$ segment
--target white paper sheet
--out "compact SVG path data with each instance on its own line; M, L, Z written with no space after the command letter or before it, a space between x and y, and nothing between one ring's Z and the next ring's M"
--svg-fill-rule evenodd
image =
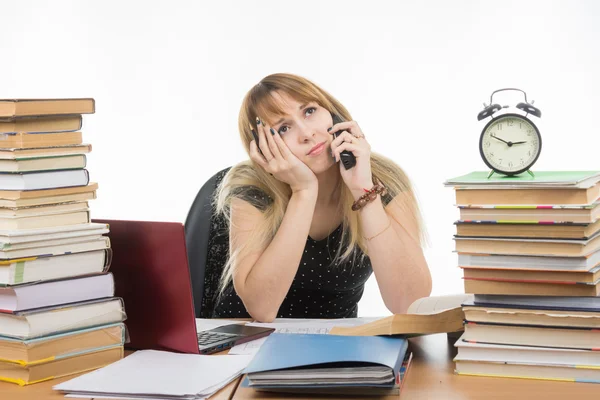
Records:
M277 319L272 323L248 323L247 326L251 326L275 328L275 332L279 333L298 334L328 334L331 329L335 326L342 326L349 327L356 326L375 321L383 317L364 317L362 318L328 319ZM258 351L267 338L262 338L256 340L237 345L230 349L229 354L234 355L247 355L254 356Z
M207 397L221 388L240 375L242 371L250 362L251 357L240 355L215 356L171 353L163 351L142 350L105 367L54 386L53 390L60 390L70 393L81 393L85 395L112 397L159 398L198 398Z
M167 397L160 398L162 397L120 397L104 396L94 395L94 396L74 394L67 394L63 397L68 398L90 399L113 400L172 400L172 398ZM195 400L205 400L209 397L203 397L194 399Z
M254 356L258 351L267 338L265 337L259 339L248 342L241 344L235 346L230 349L228 354L233 355L243 355Z

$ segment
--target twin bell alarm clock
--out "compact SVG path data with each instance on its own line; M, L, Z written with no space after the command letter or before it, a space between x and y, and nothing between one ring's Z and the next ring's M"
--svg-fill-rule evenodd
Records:
M477 116L479 121L491 117L481 132L479 142L479 151L484 162L491 170L488 179L495 173L511 176L517 175L526 171L533 176L531 169L539 157L542 146L542 139L538 128L529 116L541 117L541 111L533 105L534 101L528 102L526 93L520 89L510 88L495 90L491 95L489 105L484 104L484 108ZM499 91L520 91L524 96L524 102L519 102L515 108L525 113L504 113L496 114L499 110L509 108L509 106L502 106L493 102L493 96Z

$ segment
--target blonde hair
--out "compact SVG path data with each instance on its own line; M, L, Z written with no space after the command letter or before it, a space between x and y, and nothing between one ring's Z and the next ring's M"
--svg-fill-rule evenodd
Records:
M220 291L221 295L231 281L237 261L256 250L268 246L275 235L281 223L291 196L290 186L275 178L250 159L232 167L225 176L217 189L215 200L216 211L224 215L231 227L230 212L231 199L251 187L257 188L269 196L271 200L263 211L264 219L254 229L248 241L236 249L230 249L230 253L221 278ZM314 101L331 113L339 116L346 121L352 120L350 113L338 100L312 82L300 76L284 73L276 73L264 78L248 92L244 98L238 118L238 127L243 146L249 155L249 146L253 138L250 128L258 117L271 121L284 114L280 102L271 94L276 91L284 92L299 102L305 103ZM401 205L403 210L418 228L416 240L422 244L424 240L423 226L417 202L408 177L398 165L383 156L371 152L371 166L373 178L383 183L394 202ZM339 209L343 216L342 230L340 243L332 264L340 263L349 259L357 247L361 249L364 255L368 255L366 243L361 234L361 225L357 212L350 210L354 200L350 191L340 179L339 191L341 190ZM397 196L400 192L404 196Z

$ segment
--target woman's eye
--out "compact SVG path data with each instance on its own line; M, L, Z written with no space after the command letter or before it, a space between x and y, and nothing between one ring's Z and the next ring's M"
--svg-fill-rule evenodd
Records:
M279 133L282 134L286 133L287 131L288 126L284 125L282 125L278 130ZM317 110L316 107L310 107L305 110L305 113L308 113L310 110L311 112L307 115L311 115Z

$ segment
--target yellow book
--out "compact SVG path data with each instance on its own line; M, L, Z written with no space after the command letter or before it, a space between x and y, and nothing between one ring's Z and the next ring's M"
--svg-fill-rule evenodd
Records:
M63 333L26 340L22 340L5 337L0 337L0 363L12 363L26 367L49 362L60 359L124 345L125 335L125 324L117 323Z
M0 148L0 160L20 160L33 158L54 157L86 154L91 152L92 148L91 144L80 144L78 145L73 145L37 148L25 148L21 149L15 148L8 148L4 149Z
M82 125L82 115L66 115L64 116L54 116L28 117L10 120L11 121L0 121L0 133L17 133L21 132L26 133L42 133L59 132L76 131L81 129Z
M526 379L543 380L575 382L600 383L600 366L588 366L566 365L518 363L495 362L486 362L467 360L456 360L456 374L462 375Z
M66 187L53 189L27 190L26 191L20 190L0 190L0 199L5 200L14 200L12 201L27 199L34 199L59 196L63 196L83 193L92 192L98 189L98 183L90 183L83 186Z
M103 367L119 360L123 358L124 353L123 346L115 347L94 352L75 355L71 357L56 359L46 362L26 366L14 363L4 362L0 362L0 381L4 381L17 384L21 386L37 383L61 377L84 372Z
M27 133L5 134L0 134L0 148L8 149L11 148L38 148L58 146L77 145L82 144L82 133L79 131L75 132L48 133L32 134Z

